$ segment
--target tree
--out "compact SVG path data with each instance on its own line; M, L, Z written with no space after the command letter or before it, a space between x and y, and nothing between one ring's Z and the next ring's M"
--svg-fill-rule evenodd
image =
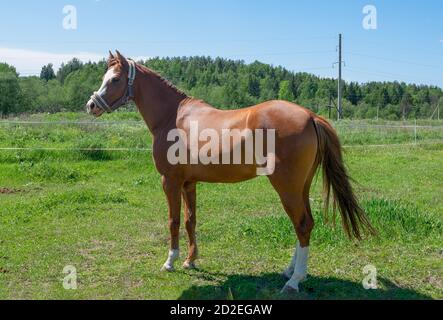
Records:
M52 63L50 63L47 65L42 67L42 69L40 75L40 79L47 81L51 80L56 78Z
M0 116L3 117L11 113L18 112L18 109L21 104L21 92L19 84L18 75L15 68L3 63L0 63Z
M82 110L92 93L99 88L102 81L104 67L105 63L103 61L98 63L90 63L86 64L79 70L70 74L65 80L64 87L66 98L66 106L68 110Z
M357 106L361 99L361 92L360 88L357 83L353 82L352 81L349 85L345 86L345 96L347 100L351 102L352 105Z
M252 96L258 98L260 97L260 82L259 78L254 75L249 74L248 79L248 93Z
M387 87L381 86L378 91L377 98L377 105L381 107L382 108L389 104L390 102L390 100L388 92L386 88Z
M17 72L15 67L12 66L5 63L0 63L0 73L11 73L18 77L19 76Z
M22 94L22 103L24 108L28 111L33 112L37 112L46 111L46 106L44 102L46 96L47 98L46 81L36 76L32 76L28 77L20 78L19 82Z
M408 114L411 109L411 97L409 93L405 93L402 98L401 102L400 103L400 107L403 120L404 118L405 120Z
M221 108L237 108L277 98L296 102L324 115L328 115L330 99L337 99L337 83L335 79L319 77L308 73L292 72L280 66L274 66L258 62L247 64L243 61L206 57L193 57L153 58L140 62L158 73L189 94ZM107 66L106 61L83 63L75 58L60 67L55 81L52 64L42 67L41 77L20 77L14 67L6 64L0 64L0 113L5 114L20 112L54 112L63 110L78 111L84 109L84 105L94 90L99 87ZM344 99L343 104L346 117L355 118L375 118L378 107L380 117L394 120L413 116L429 118L440 100L440 107L443 107L443 91L440 87L390 82L371 82L362 84L354 82L344 84Z
M312 76L308 76L305 81L303 81L299 87L299 98L301 103L304 104L308 104L315 99L317 90L318 88L318 83L317 79L313 78Z
M292 102L296 99L295 98L290 86L290 81L286 80L280 82L280 86L279 93L278 95L279 99L288 101Z
M73 58L73 59L65 64L63 62L57 73L57 80L62 84L63 84L68 75L82 68L83 64L79 59L75 58Z

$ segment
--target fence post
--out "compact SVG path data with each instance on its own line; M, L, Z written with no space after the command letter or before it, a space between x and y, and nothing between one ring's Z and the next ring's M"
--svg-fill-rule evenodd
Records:
M416 145L417 143L417 119L415 119L414 126L414 139Z

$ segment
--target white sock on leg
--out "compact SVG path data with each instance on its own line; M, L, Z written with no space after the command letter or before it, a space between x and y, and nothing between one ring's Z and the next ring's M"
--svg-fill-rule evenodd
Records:
M289 265L285 270L282 275L288 279L290 279L294 272L295 268L296 261L297 255L297 251L298 243L297 241L297 245L295 249L294 248L294 253L291 259L291 261Z
M299 283L306 279L307 275L307 268L309 252L309 247L302 248L299 243L297 246L297 251L295 267L294 273L290 279L286 284L283 290L287 289L292 289L298 291Z
M168 258L162 268L162 271L170 271L168 272L174 271L174 263L179 257L179 251L178 249L174 249L169 251Z

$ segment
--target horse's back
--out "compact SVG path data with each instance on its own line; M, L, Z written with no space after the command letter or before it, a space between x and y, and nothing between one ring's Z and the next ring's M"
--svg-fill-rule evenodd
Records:
M201 101L197 100L184 107L179 114L177 121L177 127L184 127L192 121L196 121L204 127L226 129L234 128L239 129L276 129L280 135L294 134L296 132L302 131L309 123L312 117L312 113L305 108L291 102L280 100L272 100L248 107L234 110L223 110L217 109Z
M282 100L272 100L250 107L251 116L250 114L251 122L254 118L254 125L259 128L268 129L274 129L278 130L280 135L293 134L296 132L302 131L309 123L312 117L312 113L305 108L290 102Z

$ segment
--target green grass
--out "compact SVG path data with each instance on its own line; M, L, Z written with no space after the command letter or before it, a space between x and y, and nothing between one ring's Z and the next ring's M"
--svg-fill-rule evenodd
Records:
M148 152L91 152L83 150L61 151L0 151L0 189L6 188L11 192L0 194L0 299L227 299L285 299L443 299L443 196L443 148L441 144L416 146L369 148L346 148L345 158L352 175L357 182L355 186L364 207L380 236L357 243L347 240L340 229L324 224L320 211L320 177L316 182L311 196L317 224L312 239L308 281L301 286L301 293L284 297L278 293L285 281L279 274L288 264L295 242L295 235L276 195L266 178L231 185L217 184L200 184L198 188L198 238L201 257L196 271L186 271L177 265L177 272L172 274L159 272L168 251L167 206L158 175ZM63 148L116 147L141 148L149 147L150 138L145 127L136 125L86 126L41 126L17 125L14 130L0 126L0 143L2 147L14 145L23 147L54 146ZM368 130L364 132L340 132L347 145L377 144L377 134L386 135L390 142L409 143L410 136ZM363 267L369 263L377 267L379 290L366 290L362 288ZM67 265L76 266L78 275L78 290L63 290L63 269ZM35 116L31 118L45 121L80 120L81 115ZM441 132L433 128L423 141L440 140ZM132 114L116 115L106 119L111 121L137 119ZM182 262L186 252L186 233L181 228Z

